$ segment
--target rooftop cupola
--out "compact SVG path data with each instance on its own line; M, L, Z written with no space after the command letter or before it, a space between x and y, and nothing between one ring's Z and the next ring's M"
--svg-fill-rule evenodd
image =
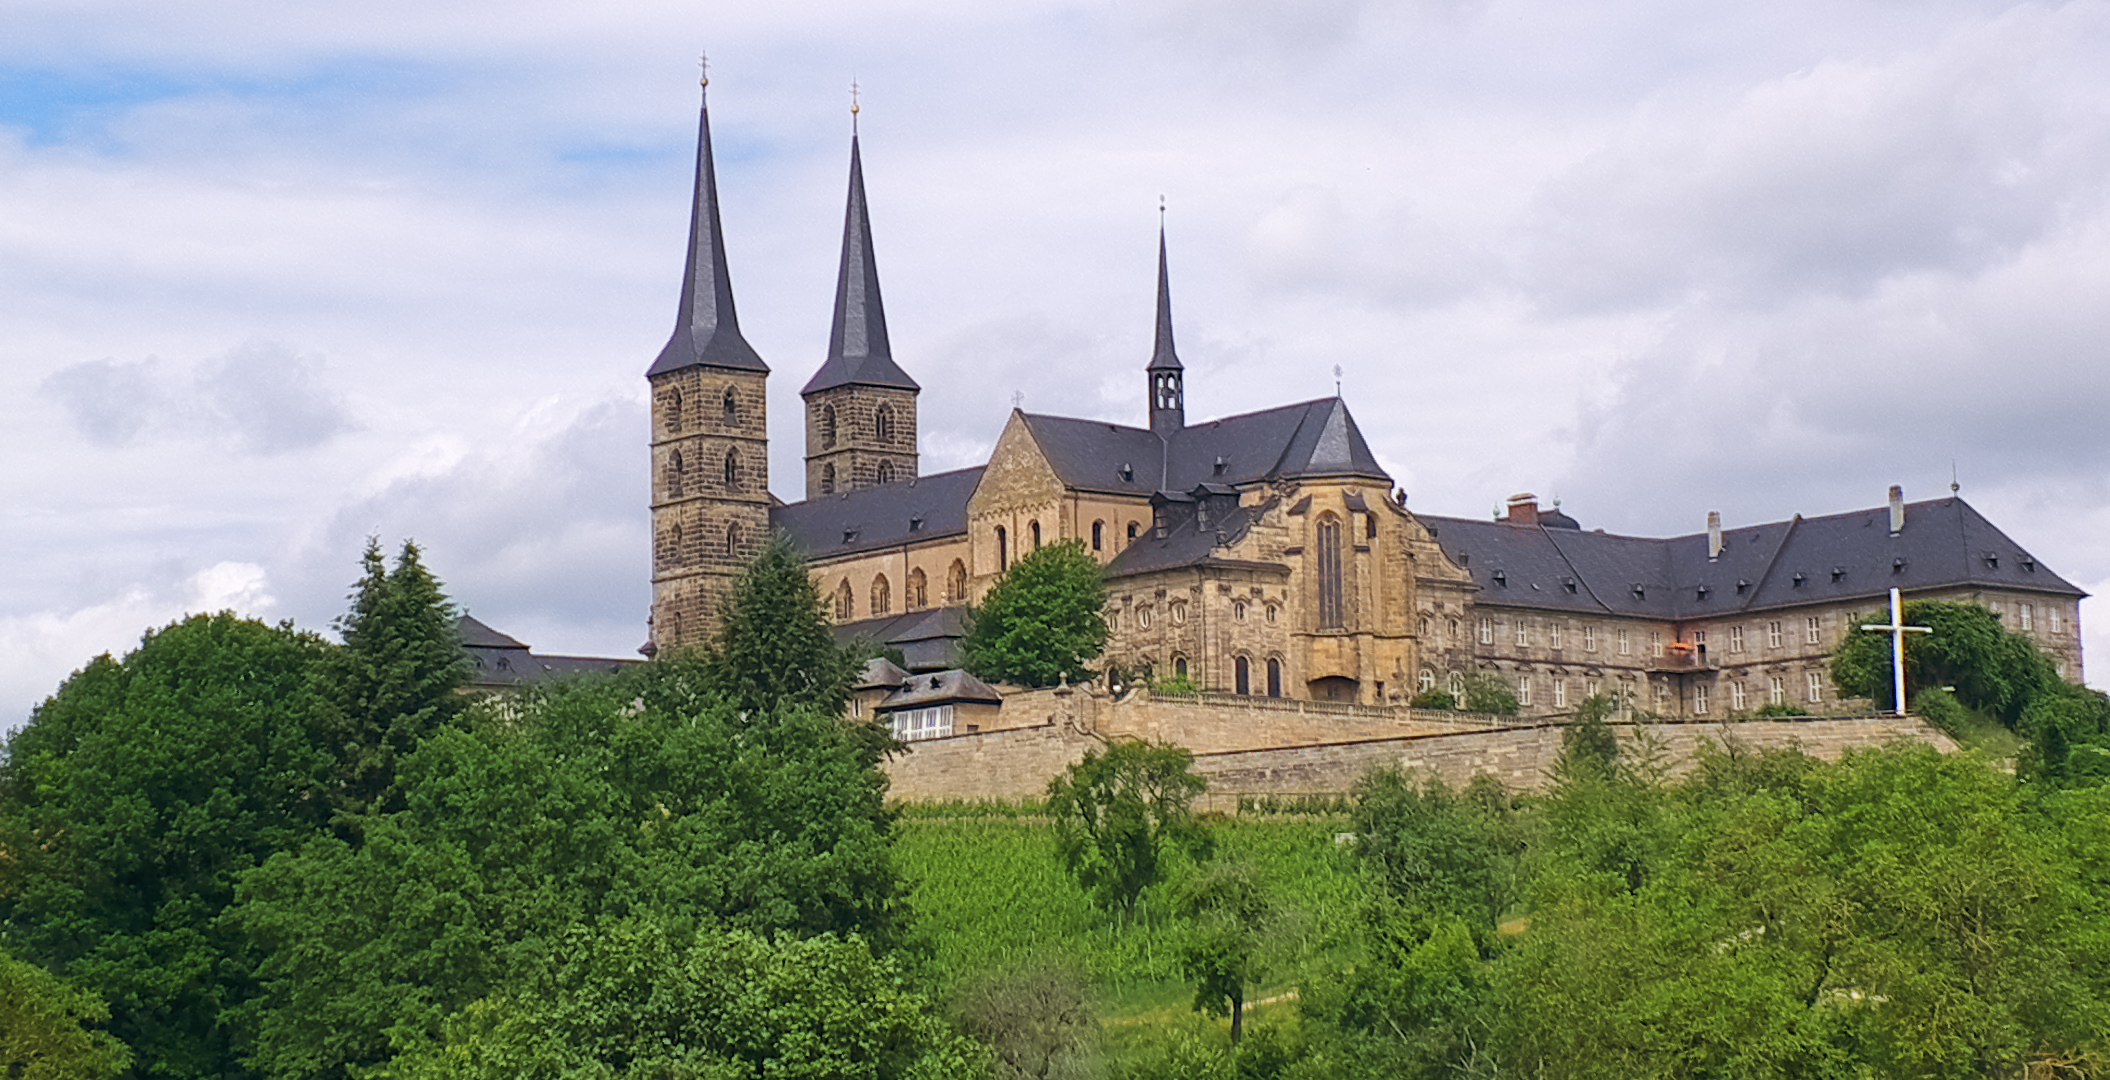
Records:
M1175 351L1169 292L1169 277L1165 233L1161 223L1158 265L1155 341L1153 355L1146 369L1150 395L1150 425L1153 432L1166 439L1184 427L1183 367Z
M685 268L675 330L646 374L653 377L686 367L699 365L767 373L768 367L740 333L729 277L716 188L706 95L701 108L692 211Z

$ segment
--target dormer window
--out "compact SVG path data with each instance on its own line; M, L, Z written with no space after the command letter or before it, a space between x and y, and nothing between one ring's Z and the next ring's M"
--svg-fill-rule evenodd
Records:
M1988 551L1981 556L1989 569L1997 569L1999 565L1999 558L1997 553Z
M1506 587L1506 573L1500 569L1496 569L1491 573L1491 578L1494 583L1501 586Z
M1131 464L1124 463L1121 467L1120 472L1121 479L1125 482L1132 482L1134 478L1134 471Z
M1907 566L1907 560L1902 557L1897 557L1893 559L1892 570L1893 574L1901 574Z
M1703 601L1706 600L1710 592L1710 587L1706 585L1697 586L1696 593L1696 598Z
M2034 572L2036 565L2035 560L2029 556L2023 556L2021 560L2021 565L2026 572Z
M1566 591L1570 594L1577 594L1579 590L1578 582L1572 577L1563 578L1563 585Z
M1802 586L1806 580L1806 575L1798 571L1792 576L1792 585L1798 588Z
M1744 594L1750 586L1750 582L1746 579L1739 579L1736 583L1736 592L1740 595Z
M1213 474L1219 476L1224 475L1227 469L1228 461L1225 457L1220 455L1215 458L1213 465Z
M923 527L926 520L922 517L912 517L909 521L908 525L910 532L919 532Z
M1632 595L1637 599L1645 599L1645 589L1643 583L1632 583L1631 590Z
M854 543L858 535L858 530L844 530L842 543L846 545Z
M1836 566L1830 571L1831 581L1835 583L1841 580L1845 575L1846 571L1844 567Z

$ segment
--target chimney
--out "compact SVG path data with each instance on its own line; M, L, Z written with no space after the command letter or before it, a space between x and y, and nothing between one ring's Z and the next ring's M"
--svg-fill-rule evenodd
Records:
M1717 560L1723 548L1723 543L1721 523L1721 514L1717 511L1710 511L1707 517L1708 557L1710 562Z
M1889 533L1894 536L1902 531L1904 523L1904 510L1903 491L1901 485L1892 485L1889 490L1888 500L1889 510Z
M1511 496L1507 501L1507 523L1519 525L1537 526L1539 522L1539 513L1535 493L1520 493Z

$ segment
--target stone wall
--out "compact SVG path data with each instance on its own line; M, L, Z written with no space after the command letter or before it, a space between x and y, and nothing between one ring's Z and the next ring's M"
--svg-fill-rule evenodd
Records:
M887 764L894 798L912 801L961 799L1014 800L1038 797L1048 780L1092 750L1120 737L1176 742L1196 751L1195 768L1211 782L1211 804L1234 803L1239 795L1340 794L1371 768L1397 765L1462 785L1478 775L1491 775L1513 790L1531 790L1543 785L1561 746L1561 725L1544 723L1501 726L1495 720L1401 709L1333 707L1307 702L1154 700L1141 693L1115 702L1084 687L1009 695L1004 712L1028 725L919 742ZM1957 748L1947 736L1916 718L1865 716L1750 720L1728 723L1680 721L1644 725L1612 724L1623 746L1634 746L1641 731L1662 745L1674 774L1689 768L1702 741L1733 741L1754 749L1798 748L1831 761L1848 751L1904 740L1925 743L1949 753Z

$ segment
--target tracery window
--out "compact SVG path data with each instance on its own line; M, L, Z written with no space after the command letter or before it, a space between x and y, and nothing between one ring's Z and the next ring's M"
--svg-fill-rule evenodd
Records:
M739 461L737 451L729 450L726 455L724 462L724 480L727 490L739 490Z
M1422 668L1417 681L1417 687L1419 691L1426 693L1434 690L1436 685L1436 677L1434 671L1428 668Z
M739 525L735 523L728 525L726 533L726 556L729 561L737 562L741 560L742 554L742 533Z
M920 567L911 570L906 580L905 595L905 605L908 610L920 610L928 606L927 585L927 578L924 571Z
M967 587L967 572L962 560L954 559L948 569L946 589L946 603L955 605L965 603Z
M890 405L882 404L874 412L873 429L875 440L882 445L892 444L894 437L894 416Z
M1339 521L1329 515L1317 524L1318 626L1322 629L1338 629L1344 626L1342 602L1341 530Z
M875 465L875 481L879 484L887 484L893 482L895 478L895 470L892 461L882 460Z
M848 622L854 614L854 591L846 577L840 583L836 591L834 604L835 616L838 622Z
M873 617L891 614L891 599L890 584L885 574L875 575L870 588L870 610Z

